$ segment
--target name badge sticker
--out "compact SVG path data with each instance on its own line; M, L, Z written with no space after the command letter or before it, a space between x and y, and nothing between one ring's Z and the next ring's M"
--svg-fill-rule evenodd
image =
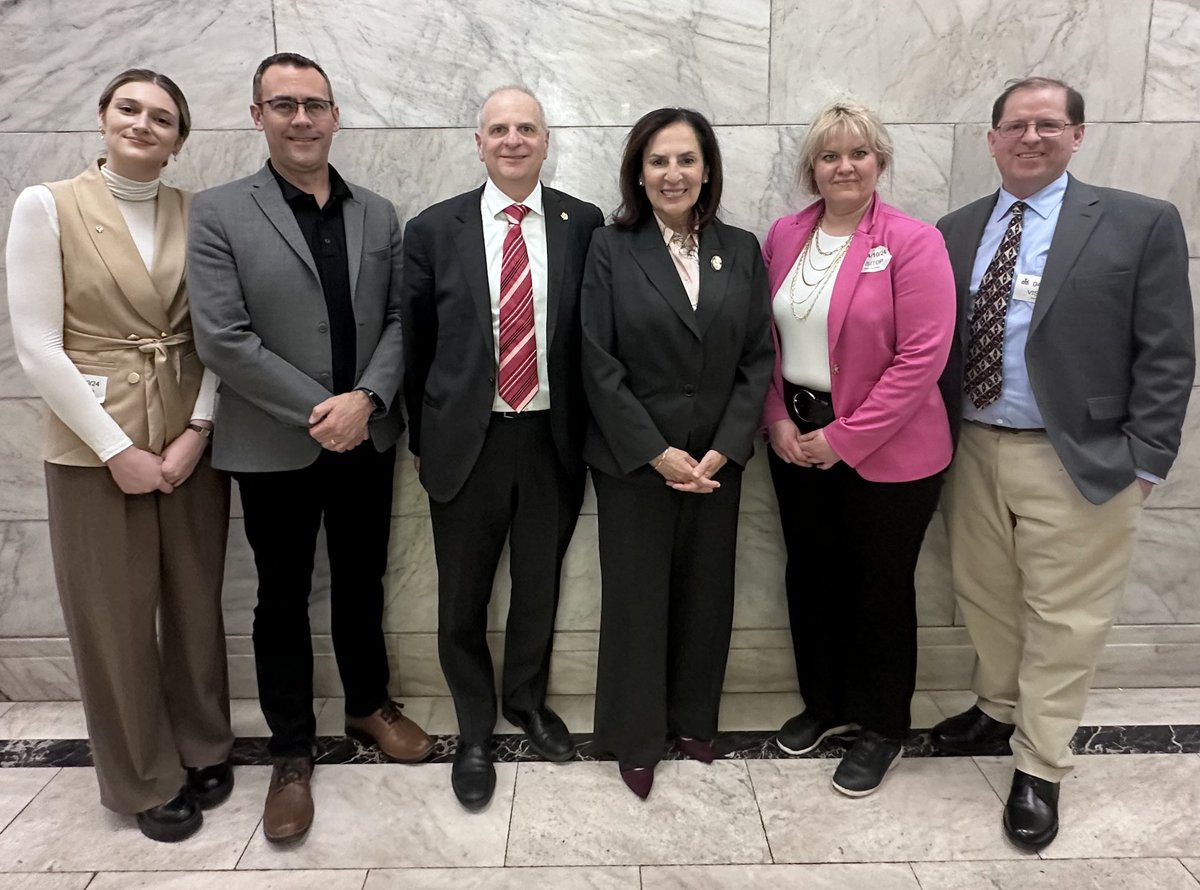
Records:
M887 268L891 260L892 256L885 246L880 245L871 249L865 261L861 271L864 273L881 271Z
M1041 281L1041 276L1031 275L1020 275L1015 277L1013 299L1032 304L1036 303Z
M86 374L81 375L90 388L98 403L103 404L106 398L108 377Z

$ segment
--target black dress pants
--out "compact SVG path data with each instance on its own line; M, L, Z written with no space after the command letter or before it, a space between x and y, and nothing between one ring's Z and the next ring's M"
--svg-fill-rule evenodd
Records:
M246 535L254 554L259 581L253 635L260 703L272 734L268 749L273 756L311 755L316 732L313 709L313 655L308 607L318 532L323 520L330 568L331 634L348 716L368 716L388 700L388 664L382 625L384 600L383 579L386 568L390 532L395 446L379 453L369 440L347 453L322 450L315 462L301 469L277 472L235 473L244 509Z
M870 482L842 461L827 470L785 463L769 448L770 469L778 501L787 557L785 584L800 691L807 710L830 722L853 722L890 738L903 738L909 729L911 700L915 687L917 648L914 572L925 532L938 500L943 473L907 482Z
M439 614L438 633L439 657L456 709L462 744L484 744L493 732L497 715L494 672L487 642L488 606L504 543L509 540L511 595L506 627L502 685L503 706L525 712L544 705L563 560L573 534L583 498L585 472L569 472L560 462L552 434L549 411L515 415L493 414L478 461L457 495L448 502L429 501L438 573Z
M716 476L722 487L709 494L680 493L661 482L648 486L592 470L598 503L599 542L602 577L602 606L594 732L595 750L615 756L625 766L652 767L661 759L668 735L711 740L715 735L732 625L736 544L742 468L729 463Z

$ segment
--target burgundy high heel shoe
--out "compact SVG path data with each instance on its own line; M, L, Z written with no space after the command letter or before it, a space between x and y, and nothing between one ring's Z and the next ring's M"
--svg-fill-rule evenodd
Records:
M675 747L680 753L693 760L706 764L711 764L715 758L714 752L711 741L684 737L678 737L675 741Z
M632 767L621 764L619 768L621 778L629 789L643 801L647 798L653 786L654 767Z

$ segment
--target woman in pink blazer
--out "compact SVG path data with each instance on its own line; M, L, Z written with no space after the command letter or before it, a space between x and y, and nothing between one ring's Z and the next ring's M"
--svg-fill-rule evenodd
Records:
M872 793L899 759L908 730L916 664L915 564L953 450L947 412L938 387L954 335L956 305L951 266L939 231L881 202L875 190L878 176L892 165L892 145L876 115L856 104L834 104L820 113L809 129L800 159L801 181L821 200L774 223L763 248L773 300L776 363L762 418L771 442L769 457L787 551L786 592L804 712L784 723L777 744L789 754L808 753L828 736L861 730L833 776L834 788L852 797Z

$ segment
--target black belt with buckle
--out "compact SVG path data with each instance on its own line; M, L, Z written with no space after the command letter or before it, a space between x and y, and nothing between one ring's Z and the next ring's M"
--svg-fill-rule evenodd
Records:
M966 419L966 422L991 431L1010 434L1025 433L1045 433L1045 428L1020 428L1010 427L988 423L972 419Z
M832 423L835 418L835 413L832 405L831 394L796 385L784 379L783 384L784 398L789 416L798 426L809 428L820 428Z

